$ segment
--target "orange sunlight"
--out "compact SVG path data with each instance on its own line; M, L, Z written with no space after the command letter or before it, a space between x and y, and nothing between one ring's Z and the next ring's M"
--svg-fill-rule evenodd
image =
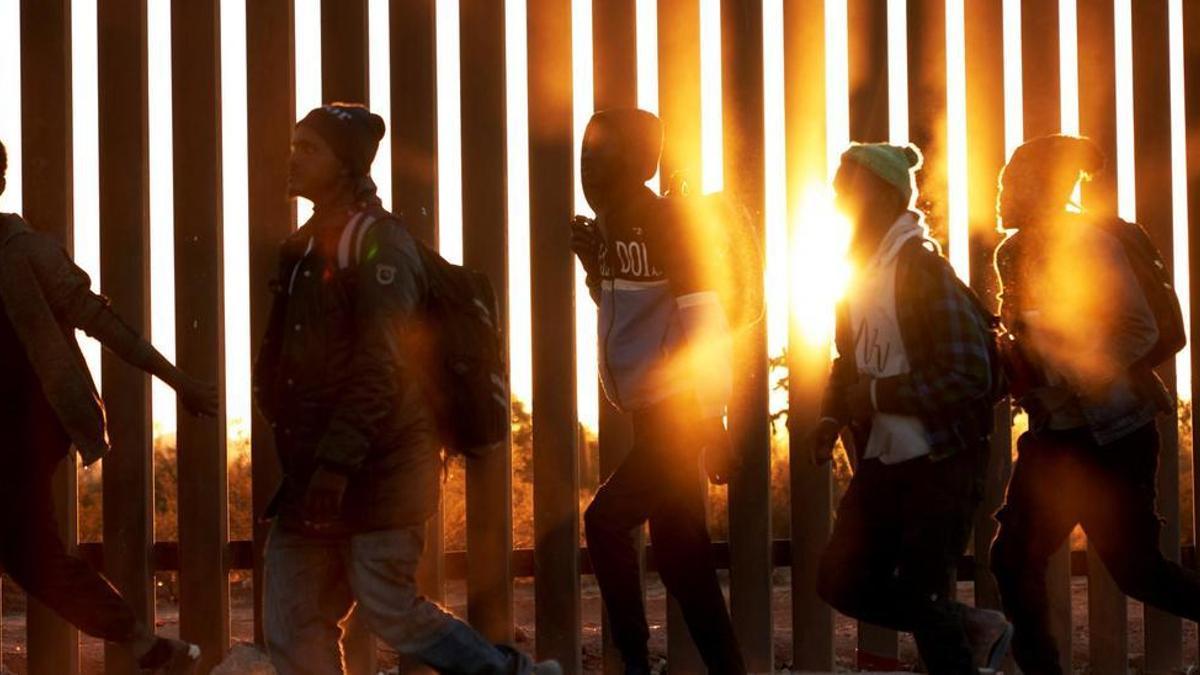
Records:
M814 353L830 348L835 305L851 278L845 254L850 227L834 208L829 181L849 140L848 0L824 0L825 162L814 152L817 168L789 177L784 102L784 0L763 0L765 249L769 355L778 357L787 346L791 326ZM222 0L222 62L228 421L231 435L247 431L250 406L249 366L255 345L249 344L246 176L245 12L237 0ZM152 307L151 336L156 347L173 359L175 340L170 3L150 2L148 58ZM507 12L507 50L511 331L514 398L531 403L531 365L528 251L529 210L525 0L510 0ZM99 287L97 139L96 0L78 0L72 5L75 256ZM462 261L462 186L459 0L437 0L436 6L437 188L441 251L451 261ZM945 34L946 58L946 151L935 169L947 175L950 256L959 275L968 276L967 126L964 11L971 0L945 0ZM699 10L699 147L686 158L704 193L723 190L721 0L694 0ZM1186 313L1188 308L1186 120L1184 106L1182 0L1169 0L1170 22L1172 154L1177 288ZM1113 4L1115 27L1117 157L1110 158L1116 174L1119 212L1126 219L1136 219L1133 115L1132 0L1104 0ZM21 210L20 2L0 0L0 93L10 104L0 111L0 134L10 153L7 193L0 197L0 211ZM908 0L887 0L889 139L899 144L909 140ZM295 0L295 109L300 117L321 102L320 0ZM1024 140L1022 103L1021 0L1002 0L1004 136L1007 154ZM598 419L596 316L579 268L577 272L576 320L579 421L594 429ZM575 152L593 108L592 8L595 0L571 0ZM1082 66L1076 14L1080 0L1055 0L1060 16L1061 130L1079 132L1079 70ZM659 106L657 1L635 0L636 38L638 106L656 113ZM386 117L390 108L387 0L370 0L371 104ZM173 392L156 380L153 391L155 435L174 433L176 412ZM382 198L390 203L390 142L383 142L375 167ZM1180 398L1190 396L1190 364L1185 350L1178 364ZM577 180L575 211L590 214ZM90 363L98 365L98 348L85 341ZM297 202L300 222L312 212L309 203ZM777 392L771 406L781 407Z
M851 266L844 254L849 243L850 226L834 206L832 190L824 184L816 183L806 186L799 211L805 215L797 225L788 260L793 269L791 277L791 317L808 347L815 349L827 349L833 335L835 304L843 295L851 276Z

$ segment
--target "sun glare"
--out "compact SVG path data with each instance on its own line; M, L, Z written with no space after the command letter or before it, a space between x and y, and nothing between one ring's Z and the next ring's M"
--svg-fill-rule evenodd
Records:
M833 335L836 302L843 296L851 275L851 267L845 256L850 234L850 226L834 206L832 191L827 185L816 183L807 186L801 200L799 211L803 215L796 228L789 254L789 263L792 267L791 316L808 348L825 349Z

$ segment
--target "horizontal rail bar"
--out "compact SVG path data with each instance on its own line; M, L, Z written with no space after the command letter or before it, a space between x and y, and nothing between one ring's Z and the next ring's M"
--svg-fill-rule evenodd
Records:
M154 571L179 571L178 542L167 541L154 543L152 558ZM229 542L225 553L231 570L251 570L253 566L253 545L248 539ZM522 548L511 551L512 578L532 578L534 574L534 549ZM445 556L446 580L462 580L466 578L466 552L461 550L447 552ZM791 563L791 541L775 539L772 543L772 561L775 568L789 567ZM80 543L79 556L99 570L103 565L103 548L99 542ZM1086 577L1088 573L1088 561L1085 550L1071 551L1071 573L1073 577ZM730 549L727 542L713 542L713 553L718 569L728 570L730 566ZM973 581L975 573L974 555L964 555L958 563L958 581ZM1183 546L1182 551L1182 563L1185 568L1194 568L1196 560L1196 546ZM587 548L583 546L580 550L582 574L593 574ZM656 571L652 545L647 545L647 571Z

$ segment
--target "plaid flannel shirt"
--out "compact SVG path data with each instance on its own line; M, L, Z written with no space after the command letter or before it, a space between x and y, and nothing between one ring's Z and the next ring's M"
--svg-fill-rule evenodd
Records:
M987 322L947 262L916 239L901 248L896 270L897 320L910 362L910 372L877 380L875 393L877 411L920 417L929 435L932 459L946 458L958 451L985 443L991 431L993 411L989 396L992 375L988 342L990 338ZM847 424L850 419L845 393L860 377L854 359L854 333L845 301L839 306L835 341L839 356L834 361L822 408L822 415ZM870 430L854 427L859 447L865 447L865 435Z

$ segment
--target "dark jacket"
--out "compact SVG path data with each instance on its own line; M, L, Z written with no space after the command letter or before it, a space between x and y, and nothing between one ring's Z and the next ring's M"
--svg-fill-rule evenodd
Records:
M62 438L54 447L39 449L61 457L73 443L85 465L99 460L109 449L104 410L75 336L76 329L83 330L132 366L149 371L155 350L112 311L106 298L92 292L90 277L74 263L58 241L34 230L16 214L0 214L0 308L4 354L0 357L3 379L0 383L0 403L9 411L20 409L30 413L12 418L21 423L53 424L59 433L41 434L39 438Z
M426 300L426 284L415 242L398 221L377 207L370 214L375 220L367 227L364 211L333 206L318 212L282 245L269 326L255 366L254 387L257 404L273 425L284 479L269 514L282 516L284 524L300 524L302 499L313 471L320 466L350 477L341 516L350 531L370 531L419 524L435 511L438 497L440 461L432 417L411 364L403 351L404 336Z
M605 396L618 409L631 411L643 409L675 396L694 395L701 415L707 418L724 416L731 388L729 325L706 263L711 256L693 230L677 200L662 199L643 186L617 209L599 216L597 223L600 244L595 274L587 280L598 306L599 373Z
M881 412L917 416L928 431L932 459L942 459L962 450L977 450L985 445L993 426L993 409L990 398L991 372L987 342L990 337L985 320L957 280L947 261L925 247L920 239L913 239L900 250L897 261L895 286L897 322L910 363L909 373L880 379L876 385L877 409ZM822 415L844 423L849 419L845 391L857 381L858 373L853 356L855 335L845 301L838 308L835 338L838 356L833 365L822 408ZM869 430L853 425L855 444L865 449Z
M1064 213L1059 217L1028 226L1010 235L996 250L995 262L1002 289L1001 314L1008 329L1015 337L1038 378L1017 403L1028 412L1031 430L1086 428L1097 444L1104 445L1117 441L1153 421L1159 413L1172 413L1175 404L1154 371L1132 366L1153 348L1158 338L1158 325L1121 243L1087 215ZM1053 269L1065 270L1070 280L1046 272ZM1062 330L1065 322L1071 330Z

